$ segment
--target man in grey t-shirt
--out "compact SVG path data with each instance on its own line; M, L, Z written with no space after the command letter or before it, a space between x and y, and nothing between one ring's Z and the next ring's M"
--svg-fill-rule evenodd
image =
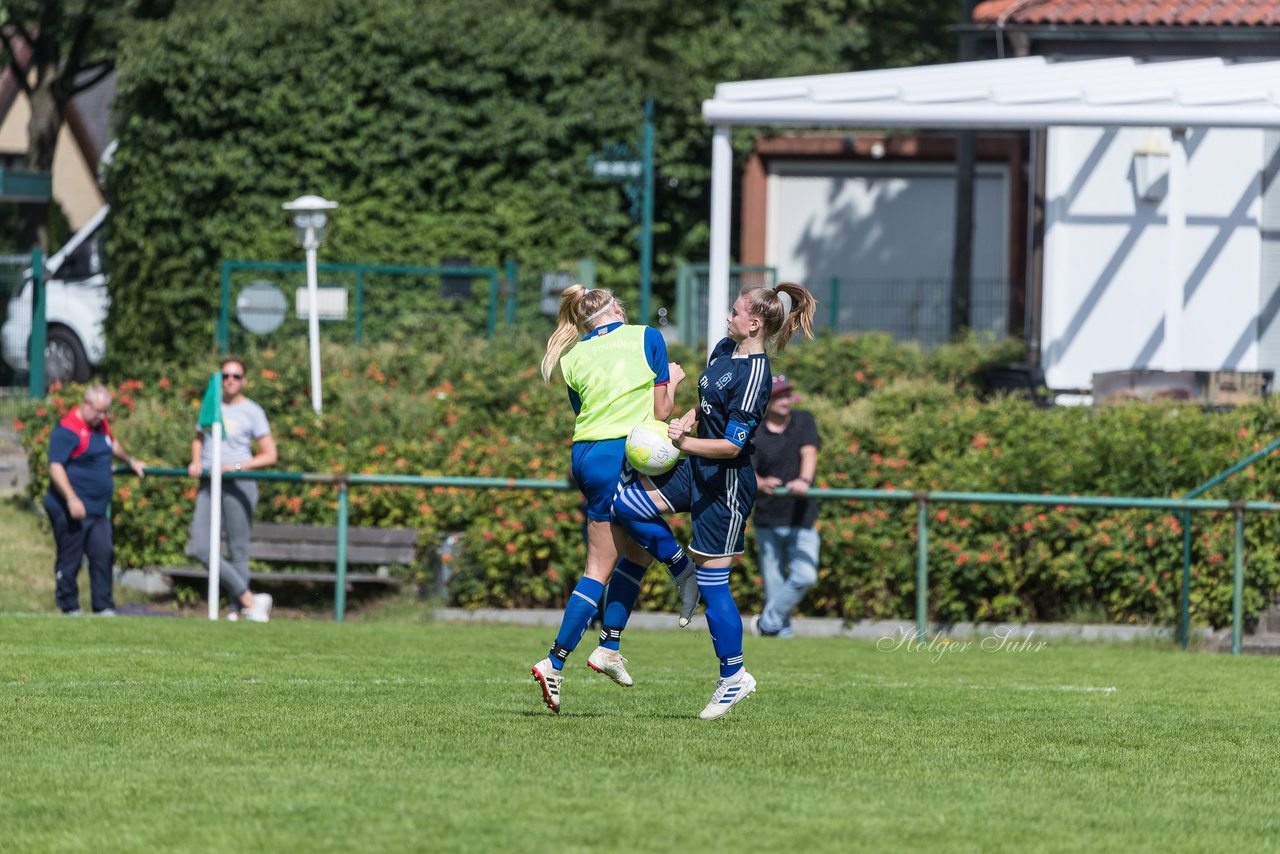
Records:
M222 502L222 526L225 533L229 558L220 558L220 582L230 597L233 610L229 618L236 619L242 614L248 619L263 622L269 619L272 601L268 594L253 594L249 588L248 546L258 495L257 481L236 479L233 473L273 466L279 457L265 413L259 405L245 396L246 372L242 361L230 357L221 364L223 422L225 427L221 455L222 471L234 476L223 481ZM198 427L192 443L188 474L201 479L187 551L208 567L211 494L207 473L212 461L211 437Z

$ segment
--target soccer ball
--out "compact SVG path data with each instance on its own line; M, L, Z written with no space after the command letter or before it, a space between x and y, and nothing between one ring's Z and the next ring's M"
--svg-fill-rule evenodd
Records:
M680 452L668 439L667 426L663 421L653 420L639 423L631 431L627 438L625 446L625 455L631 466L641 473L650 476L663 474L671 470L679 462Z

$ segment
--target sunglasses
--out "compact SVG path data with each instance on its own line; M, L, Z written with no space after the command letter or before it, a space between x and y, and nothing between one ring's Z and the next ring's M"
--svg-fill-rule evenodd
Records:
M225 380L233 379L240 380L244 378L244 374L238 373L222 373L222 379Z

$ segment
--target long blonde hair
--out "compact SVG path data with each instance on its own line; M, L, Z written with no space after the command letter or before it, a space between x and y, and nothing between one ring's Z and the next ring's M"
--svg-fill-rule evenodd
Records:
M764 337L766 348L780 353L797 331L802 331L807 338L814 339L813 322L817 305L816 298L801 285L783 281L774 288L758 287L747 289L741 294L748 299L750 313L761 318L764 323ZM783 294L789 299L784 301Z
M598 325L597 321L616 299L613 293L606 289L587 289L583 284L574 284L562 291L556 327L548 340L547 348L541 363L541 371L544 381L548 382L563 353L575 343L579 337ZM619 311L623 307L619 301Z

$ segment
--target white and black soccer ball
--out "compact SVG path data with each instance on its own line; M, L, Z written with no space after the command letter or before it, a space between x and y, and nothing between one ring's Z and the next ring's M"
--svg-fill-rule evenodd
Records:
M631 466L642 474L653 476L663 474L674 468L680 457L680 451L669 441L667 424L656 419L639 423L631 431L627 438L625 446L625 455Z

